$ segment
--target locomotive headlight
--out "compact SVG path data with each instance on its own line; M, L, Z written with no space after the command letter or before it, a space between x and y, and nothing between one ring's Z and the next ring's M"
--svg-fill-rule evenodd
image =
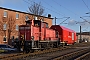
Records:
M23 38L22 35L21 38Z
M34 37L35 36L30 37L33 39Z
M34 36L32 36L31 38L33 41L34 37Z
M30 43L27 44L30 45Z
M13 44L16 45L16 43Z
M20 38L24 40L24 35L21 35Z

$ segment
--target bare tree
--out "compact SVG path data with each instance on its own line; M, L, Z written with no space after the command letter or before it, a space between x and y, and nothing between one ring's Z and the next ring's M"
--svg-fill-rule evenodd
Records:
M41 3L36 3L34 2L31 6L27 7L29 8L29 11L28 12L32 14L39 15L43 15L44 14L44 10L46 10L42 7Z
M1 19L3 20L0 20L0 35L5 37L3 38L6 38L6 24L7 18L3 17L3 15L1 15Z
M11 44L8 42L12 42L10 41L11 33L16 30L15 29L16 24L15 26L16 19L12 16L7 16L9 17L2 17L2 20L0 22L0 34L1 36L5 36L5 39L7 36L8 44ZM6 25L5 27L3 26ZM8 36L7 34L8 32Z
M5 30L3 30L3 26L5 22L0 21L0 34L1 36L5 36Z
M9 16L8 19L7 23L8 29L8 41L12 42L10 40L11 34L14 30L15 32L15 28L16 24L15 26L16 19L14 18L13 17L13 16Z

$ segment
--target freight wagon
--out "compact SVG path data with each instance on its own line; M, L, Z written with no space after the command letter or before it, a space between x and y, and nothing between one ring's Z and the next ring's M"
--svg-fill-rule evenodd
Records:
M70 29L63 26L57 25L53 25L52 24L51 29L57 30L59 33L60 40L61 44L70 45L76 43L76 32Z

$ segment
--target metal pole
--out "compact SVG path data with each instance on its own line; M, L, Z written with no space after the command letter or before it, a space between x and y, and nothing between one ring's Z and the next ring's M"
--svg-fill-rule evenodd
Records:
M82 42L81 30L81 25L80 28L80 42Z
M55 26L56 24L56 16L55 18Z

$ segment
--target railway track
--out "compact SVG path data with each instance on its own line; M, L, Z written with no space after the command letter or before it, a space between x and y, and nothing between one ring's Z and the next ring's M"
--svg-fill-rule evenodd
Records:
M32 60L72 60L76 58L76 57L80 55L81 52L82 54L87 52L88 51L90 50L89 48L72 48L70 49L65 50L61 51L58 51L46 54L39 55L36 57L29 57L25 59L30 60L28 59ZM82 52L83 52L84 53L82 53Z
M65 59L70 56L76 55L81 52L81 53L84 52L83 54L85 54L86 52L83 51L86 51L89 52L90 48L84 48L84 47L83 48L80 48L80 46L89 46L90 45L90 43L87 44L87 43L83 43L83 44L76 44L77 45L67 46L67 47L63 47L63 48L59 47L59 48L52 48L53 49L43 50L43 51L37 51L33 53L28 53L28 54L25 54L25 53L15 53L15 54L9 54L9 55L6 55L5 56L3 55L3 56L0 56L0 60L21 60L22 59L22 60L42 60L43 59L43 60L45 59L46 60L48 59L48 60L58 60L58 59L62 59L63 60L63 58ZM76 57L70 58L69 59L77 59ZM71 53L70 51L72 51ZM65 53L63 54L63 52ZM79 57L78 59L80 59ZM75 52L75 51L77 51ZM42 58L40 59L40 58ZM79 46L79 47L78 47ZM65 51L66 51L66 52ZM69 51L69 52L68 52ZM74 52L74 53L73 52ZM81 54L82 55L82 54ZM79 55L80 56L80 55Z
M71 47L63 47L65 48L61 47L63 48L60 47L58 48L54 48L46 50L41 51L37 51L33 53L27 53L29 54L23 53L19 53L11 54L7 54L4 56L5 55L1 56L0 55L0 60L15 60L23 58L23 59L27 57L31 57L35 56L33 57L43 54L45 54L57 51L60 50L58 51L63 50L65 50Z
M75 60L90 60L90 52L88 52L76 58Z
M57 57L50 59L53 60L79 60L83 59L83 57L85 57L85 55L83 56L82 55L87 53L90 52L90 48L86 48L88 49L81 49L77 51L72 52L61 56L57 56ZM81 57L78 56L82 56L82 58ZM78 57L79 57L79 58L78 59ZM85 58L85 59L86 59L87 58Z

